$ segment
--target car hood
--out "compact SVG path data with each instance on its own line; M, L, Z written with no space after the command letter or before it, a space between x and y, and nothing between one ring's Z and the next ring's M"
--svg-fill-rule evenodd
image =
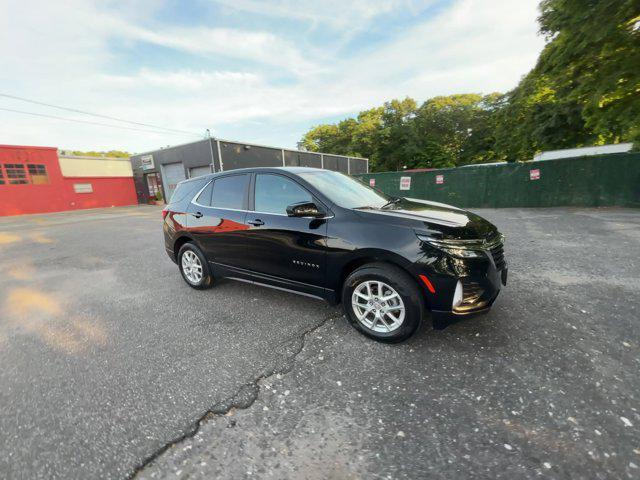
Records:
M413 227L417 232L443 239L489 239L498 233L497 228L487 220L471 212L450 205L423 200L403 198L395 204L384 209L369 208L365 209L356 209L358 214L377 219L389 223L401 224Z

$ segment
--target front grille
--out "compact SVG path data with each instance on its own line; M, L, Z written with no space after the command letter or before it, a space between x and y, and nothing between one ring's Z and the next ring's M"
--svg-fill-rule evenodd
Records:
M503 246L502 242L497 243L497 244L490 248L490 251L497 269L502 270L505 266L505 262L504 255Z

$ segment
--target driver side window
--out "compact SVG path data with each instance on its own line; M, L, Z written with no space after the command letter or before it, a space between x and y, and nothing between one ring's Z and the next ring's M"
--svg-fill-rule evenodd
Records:
M255 189L255 211L258 212L287 215L286 209L288 205L296 203L313 201L311 194L295 182L283 176L274 174L259 174L256 176Z

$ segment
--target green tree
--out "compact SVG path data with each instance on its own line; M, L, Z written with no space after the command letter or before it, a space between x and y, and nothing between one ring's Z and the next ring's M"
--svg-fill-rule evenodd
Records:
M393 100L384 104L381 117L381 127L377 134L378 147L374 159L374 166L379 169L392 170L397 170L410 165L412 159L417 152L415 133L413 127L413 120L416 114L417 106L416 101L408 97L402 100Z
M496 155L510 161L530 159L534 153L544 150L640 140L640 2L636 0L543 0L540 6L541 14L539 19L542 31L548 41L534 68L506 98L504 107L497 116L496 131Z
M552 80L554 84L565 87L566 100L575 102L581 106L586 129L593 134L598 143L607 143L640 139L640 2L636 0L543 0L540 5L541 13L540 18L541 32L550 40L539 60L537 69Z
M534 69L522 79L516 88L504 95L497 93L484 96L477 94L461 94L428 99L419 108L414 99L394 100L333 125L322 125L312 128L302 139L309 150L368 157L372 171L425 167L445 167L502 160L515 161L529 160L538 151L588 145L632 141L640 146L640 0L543 0L540 5L540 31L548 39Z
M359 113L357 119L357 126L353 132L352 141L353 149L360 156L368 158L377 158L379 144L380 132L382 128L382 119L384 107L377 107Z
M581 106L575 101L560 93L559 88L546 76L540 74L536 68L524 78L516 89L506 95L502 108L496 112L494 135L496 139L495 149L496 157L510 161L521 161L530 160L535 153L544 150L575 147L591 143L594 135L585 126Z
M340 122L336 125L321 125L314 127L302 137L302 144L310 151L322 151L328 153L332 153L346 155L358 155L353 151L352 144L352 139L354 131L358 122L354 119L347 119Z
M483 96L476 94L462 94L430 99L418 107L416 101L410 98L392 100L379 107L361 112L356 119L348 119L333 125L322 125L312 128L303 138L303 143L309 150L348 155L369 157L371 171L394 170L421 168L450 167L462 164L492 161L495 157L493 150L494 141L493 132L495 109L502 97L499 93Z
M494 159L493 117L497 103L502 95L495 93L490 95L484 96L477 94L460 94L443 97L437 97L427 100L418 110L415 120L417 139L422 148L423 153L417 166L424 167L451 167L463 164L487 162Z

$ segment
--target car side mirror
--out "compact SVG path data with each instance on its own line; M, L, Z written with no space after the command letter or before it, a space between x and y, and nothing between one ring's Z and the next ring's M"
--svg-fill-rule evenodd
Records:
M317 218L322 217L325 215L323 211L321 211L315 203L311 202L300 202L288 206L286 209L288 216L293 217L306 217Z

